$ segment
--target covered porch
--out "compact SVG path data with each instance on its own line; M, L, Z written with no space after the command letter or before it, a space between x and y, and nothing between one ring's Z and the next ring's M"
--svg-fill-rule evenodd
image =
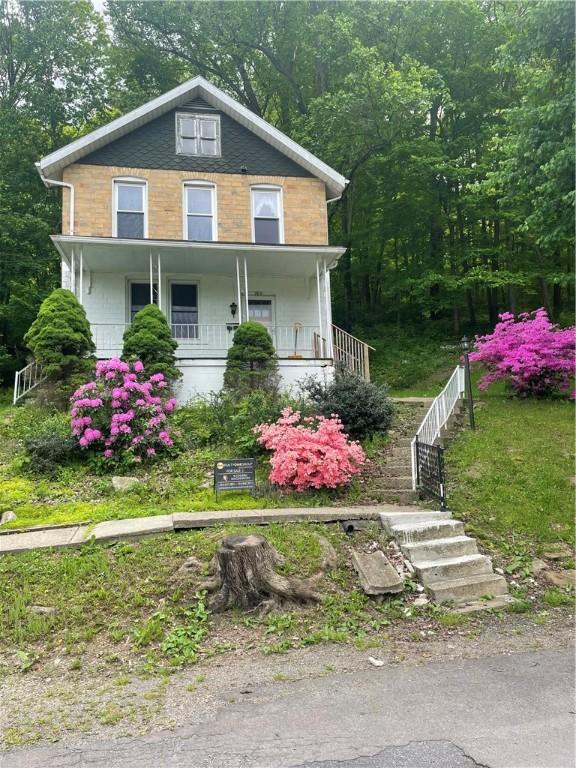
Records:
M334 361L330 285L330 270L335 267L344 249L325 246L275 246L235 243L134 240L110 238L55 236L53 240L62 257L62 285L72 290L84 307L91 325L98 357L107 358L121 354L123 334L137 310L148 303L156 303L166 316L178 345L176 356L182 360L225 358L237 325L248 319L260 321L269 331L280 359L306 359Z

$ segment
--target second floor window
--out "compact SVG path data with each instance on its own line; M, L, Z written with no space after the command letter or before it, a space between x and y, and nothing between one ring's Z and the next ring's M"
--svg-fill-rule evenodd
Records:
M185 233L186 239L194 241L212 241L216 239L215 213L215 187L207 184L188 184L184 187Z
M142 238L146 236L145 227L146 186L144 182L133 181L115 181L114 186L114 236L122 238Z
M280 244L283 240L281 213L281 194L280 189L274 188L252 188L253 239L255 243L268 244Z

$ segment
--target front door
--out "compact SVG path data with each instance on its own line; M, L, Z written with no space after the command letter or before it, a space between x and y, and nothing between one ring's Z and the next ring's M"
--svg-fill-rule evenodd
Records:
M273 316L272 299L249 299L249 319L260 323L265 326L269 333L272 334L273 326Z

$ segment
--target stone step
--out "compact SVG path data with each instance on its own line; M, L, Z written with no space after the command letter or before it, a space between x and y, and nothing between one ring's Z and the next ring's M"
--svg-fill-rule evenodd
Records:
M457 557L418 562L418 564L413 563L417 574L424 585L446 580L459 579L492 573L492 563L488 557L480 554L471 554Z
M413 543L403 543L400 545L402 551L415 567L423 562L436 560L440 558L454 558L466 555L478 554L478 549L475 539L464 535Z
M459 604L477 600L485 596L502 596L507 594L508 586L504 577L493 573L488 573L464 578L446 579L426 584L426 592L437 602L452 601Z
M374 484L380 489L397 489L402 490L411 489L412 478L411 475L398 476L396 475L392 475L388 476L379 476L373 479Z
M459 536L464 535L464 524L460 521L449 519L445 513L444 518L428 522L409 524L398 524L391 526L391 533L402 543L407 543L445 538L452 536Z
M419 523L431 523L437 520L443 521L450 517L450 511L441 511L421 509L416 508L412 511L402 511L380 512L380 517L383 527L390 532L391 526L402 525L407 525L412 526Z
M404 461L398 463L390 464L386 463L381 470L381 476L390 477L411 477L411 465Z
M413 504L420 500L418 492L411 489L396 489L371 487L370 490L380 501L397 505L404 505Z

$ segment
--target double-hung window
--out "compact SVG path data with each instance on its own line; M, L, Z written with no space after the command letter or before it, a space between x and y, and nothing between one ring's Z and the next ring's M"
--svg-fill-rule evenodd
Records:
M202 115L186 113L177 113L176 118L176 150L177 154L200 156L217 157L221 156L220 137L220 119L218 115Z
M281 189L272 187L252 187L252 196L253 236L254 243L271 244L278 244L283 242L281 199Z
M113 235L122 238L146 238L146 183L142 181L118 180L114 182L114 212Z
M195 241L211 241L216 240L215 186L203 183L188 183L184 185L185 239Z

